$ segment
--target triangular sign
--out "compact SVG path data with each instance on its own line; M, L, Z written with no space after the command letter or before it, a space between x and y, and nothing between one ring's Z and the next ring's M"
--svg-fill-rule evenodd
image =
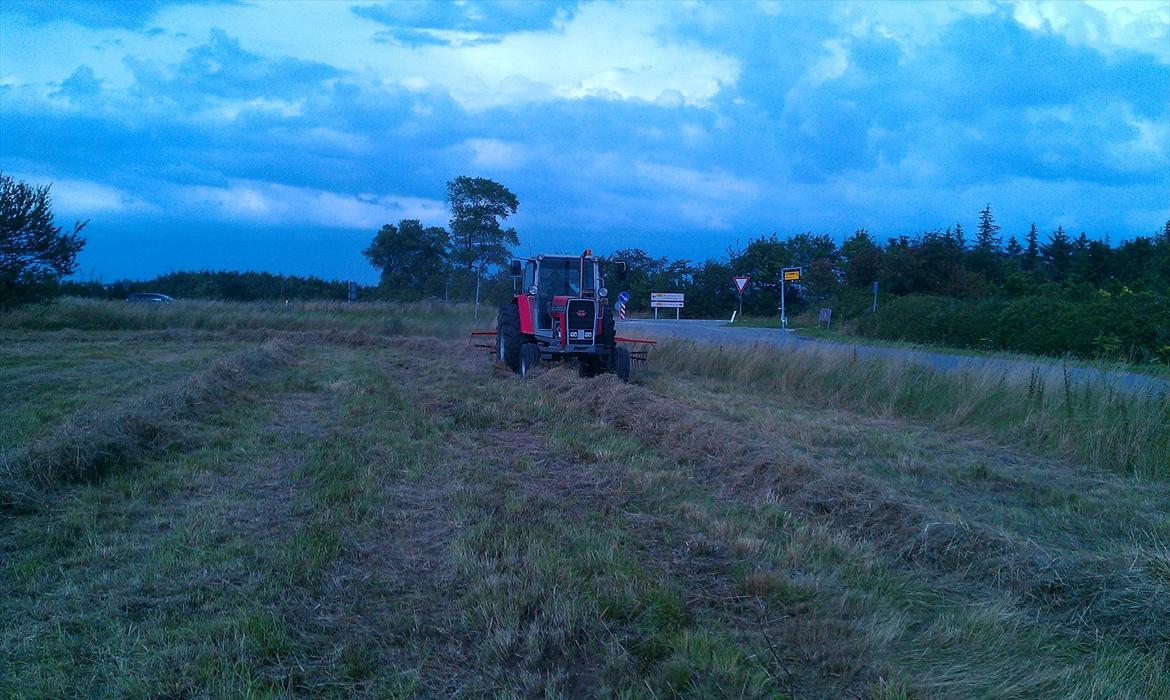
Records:
M745 289L746 285L750 278L749 276L736 276L733 278L738 291L741 295L744 289Z

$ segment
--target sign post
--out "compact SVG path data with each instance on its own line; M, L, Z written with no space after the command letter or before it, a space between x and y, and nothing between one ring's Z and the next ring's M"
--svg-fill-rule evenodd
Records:
M873 281L873 313L877 314L876 313L877 307L877 297L879 285L877 281Z
M618 307L619 317L622 321L626 319L626 307L630 298L628 292L623 291L618 294Z
M684 305L684 293L673 293L651 292L651 305L655 310L655 319L658 320L658 308L676 308L676 320L680 319L680 312Z
M791 267L789 268L783 268L781 272L781 279L780 283L781 289L781 301L780 314L781 328L787 330L787 322L785 304L785 291L786 283L790 281L799 281L801 277L802 267Z
M743 293L750 276L744 275L740 276L734 276L733 280L736 286L738 295L738 314L741 319L743 315L742 306L742 301Z

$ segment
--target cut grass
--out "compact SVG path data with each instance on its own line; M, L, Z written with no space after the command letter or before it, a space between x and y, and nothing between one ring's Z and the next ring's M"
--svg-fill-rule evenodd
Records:
M973 440L972 425L855 404L815 400L772 376L751 382L704 367L651 375L639 387L554 369L524 381L445 341L389 336L343 325L281 332L297 361L273 365L216 410L187 415L175 448L142 450L133 469L118 461L99 478L54 486L41 508L0 522L0 696L429 697L1167 697L1167 640L1157 638L1158 597L1138 598L1126 621L1102 615L1112 600L1170 585L1164 523L1142 524L1164 509L1164 482L1124 478L1037 454L1027 439ZM1030 600L1031 583L1045 578L1020 557L1040 552L1060 573L1064 588ZM258 327L194 335L211 347L235 336L254 346L279 330ZM187 348L193 336L180 322L174 342ZM150 391L138 384L128 389L130 405ZM79 346L99 337L85 332L70 338ZM61 429L47 419L37 439ZM29 330L18 342L44 342Z
M721 347L685 342L659 344L653 357L657 367L666 370L730 379L733 383L790 397L802 403L853 410L867 414L929 421L939 429L970 429L1006 443L1022 443L1106 469L1145 477L1170 478L1170 395L1134 395L1099 384L1075 385L1066 378L1055 386L1037 371L1025 382L1011 380L998 368L944 372L911 362L852 357L847 354L813 347L777 348L764 345Z

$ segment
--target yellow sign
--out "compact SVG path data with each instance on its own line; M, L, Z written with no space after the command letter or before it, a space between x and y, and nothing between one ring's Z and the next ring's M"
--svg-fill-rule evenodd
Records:
M800 270L785 270L783 273L783 281L798 281L800 278Z

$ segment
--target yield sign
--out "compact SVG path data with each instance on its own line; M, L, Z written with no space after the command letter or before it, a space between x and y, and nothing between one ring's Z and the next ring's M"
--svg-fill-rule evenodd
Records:
M735 276L733 279L739 293L742 294L745 287L750 278L749 276Z

